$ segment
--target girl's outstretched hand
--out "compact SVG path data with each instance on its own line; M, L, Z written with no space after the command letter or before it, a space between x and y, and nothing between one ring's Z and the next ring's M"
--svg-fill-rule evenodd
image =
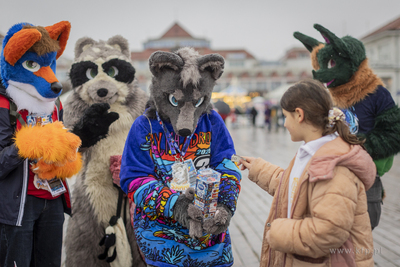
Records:
M247 170L251 171L250 170L252 166L252 164L255 159L254 157L247 157L243 156L241 157L245 159L245 160L240 159L241 170L249 169Z

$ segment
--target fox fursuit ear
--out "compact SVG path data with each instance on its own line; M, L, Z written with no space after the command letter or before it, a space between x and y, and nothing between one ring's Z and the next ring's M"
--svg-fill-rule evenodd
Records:
M167 52L157 51L152 54L149 59L149 63L150 69L153 75L157 77L162 71L163 69L168 68L178 72L183 68L184 64L183 60L176 54Z
M14 66L17 61L38 41L41 39L42 35L38 30L33 28L23 29L15 33L9 40L5 46L3 51L5 60L11 65Z
M84 51L89 47L96 43L96 41L91 38L87 37L83 37L79 39L78 39L75 46L75 61L78 59L83 52Z
M70 22L66 21L61 21L61 22L54 24L55 25L45 27L49 34L52 39L58 41L60 48L57 52L56 59L57 59L62 55L64 51L69 37L71 26Z
M198 64L200 71L207 71L211 72L213 78L216 80L220 78L223 72L224 68L224 59L221 55L217 54L211 54L200 57L198 60Z

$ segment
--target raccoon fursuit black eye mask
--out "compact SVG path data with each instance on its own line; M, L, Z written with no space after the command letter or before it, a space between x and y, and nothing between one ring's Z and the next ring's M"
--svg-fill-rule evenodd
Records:
M78 62L73 64L71 68L70 75L73 87L76 87L81 85L96 77L100 69L109 76L113 78L118 81L129 84L133 81L135 73L135 69L126 61L115 58L103 63L99 66L91 61L84 61Z

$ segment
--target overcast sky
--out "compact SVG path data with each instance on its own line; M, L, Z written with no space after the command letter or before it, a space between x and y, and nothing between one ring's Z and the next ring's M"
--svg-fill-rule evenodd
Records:
M303 46L293 36L293 32L298 31L323 41L318 32L313 28L313 24L317 23L327 28L339 36L348 35L359 38L395 19L400 16L400 0L273 0L203 0L199 1L187 0L63 0L2 0L0 4L0 30L4 35L13 24L21 22L28 22L35 25L46 26L54 24L62 20L71 21L72 27L69 41L64 55L73 59L75 42L81 37L88 36L96 40L106 40L112 36L119 34L127 38L133 51L142 51L143 43L150 38L159 38L176 20L191 34L195 37L206 38L210 40L212 49L228 49L245 48L257 58L268 60L278 60L286 50L294 46Z

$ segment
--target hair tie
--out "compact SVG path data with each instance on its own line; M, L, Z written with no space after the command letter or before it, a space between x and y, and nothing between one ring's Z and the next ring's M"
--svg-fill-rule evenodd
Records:
M339 109L335 107L333 109L329 110L328 121L329 119L328 126L329 127L333 127L336 123L338 121L345 121L345 114Z

